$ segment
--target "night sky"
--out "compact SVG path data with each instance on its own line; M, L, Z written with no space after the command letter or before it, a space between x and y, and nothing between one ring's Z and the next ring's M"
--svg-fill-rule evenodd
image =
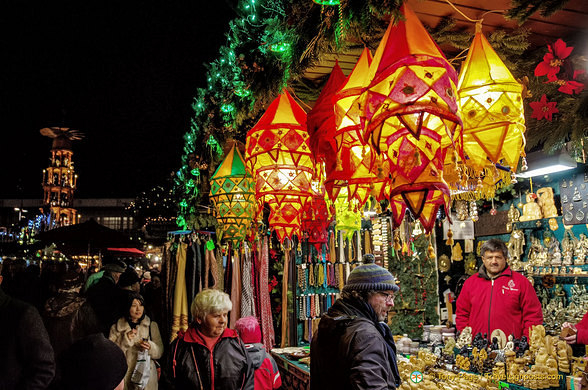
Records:
M42 127L62 126L80 130L86 138L73 144L75 170L79 177L76 198L105 197L132 197L163 182L179 167L183 144L182 137L189 127L192 99L198 87L205 87L205 64L218 57L218 48L225 43L229 20L234 17L233 0L96 1L90 0L31 2L23 0L3 0L0 4L0 118L2 125L0 140L0 198L41 198L41 170L48 165L52 140L38 133Z

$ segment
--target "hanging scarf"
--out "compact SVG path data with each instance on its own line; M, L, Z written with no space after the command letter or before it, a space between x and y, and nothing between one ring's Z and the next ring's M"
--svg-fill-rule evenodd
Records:
M188 327L188 314L189 310L188 305L186 283L186 278L185 271L186 265L187 243L180 243L176 254L177 274L175 285L173 305L173 314L172 323L171 342L175 339L178 331L186 331Z
M268 284L269 278L269 264L268 241L268 237L264 236L263 241L259 240L260 249L257 251L261 253L259 280L260 288L261 314L260 312L262 329L263 343L265 348L269 353L275 342L275 336L272 317L271 303Z
M231 261L232 268L231 289L231 299L233 308L230 313L229 323L229 327L233 329L237 320L242 317L241 316L241 267L242 269L240 251L238 247L234 247L230 261Z
M253 289L252 278L252 263L251 252L247 242L243 242L243 256L242 283L241 308L240 317L252 316L256 316L255 309Z

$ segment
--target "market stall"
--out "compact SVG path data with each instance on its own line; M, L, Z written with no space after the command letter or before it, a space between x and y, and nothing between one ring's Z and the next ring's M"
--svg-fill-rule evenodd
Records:
M560 143L572 164L569 171L536 171L535 149L526 156L527 135L535 143L543 126L571 126L567 115L556 116L556 101L579 114L584 81L579 56L561 39L534 52L534 64L512 63L523 51L523 37L514 33L509 40L485 33L484 19L473 20L460 54L449 59L434 38L407 4L402 5L372 48L364 47L346 76L337 61L309 105L284 83L257 102L250 101L253 83L236 82L232 92L251 106L262 105L254 119L233 116L242 101L231 96L213 100L218 108L209 108L206 91L197 99L195 129L206 129L205 136L196 130L187 137L185 163L178 175L182 194L179 223L187 230L171 236L164 258L171 337L190 322L187 308L196 292L209 287L225 289L233 303L230 326L240 317L254 315L260 320L265 348L282 347L274 352L287 388L309 388L309 368L286 348L308 346L321 318L339 297L349 273L361 263L363 254L373 254L377 263L396 275L400 289L387 321L403 358L399 364L404 388L497 388L505 386L535 388L570 386L583 370L580 348L574 351L559 337L563 322L577 323L588 310L588 277L587 181L583 148L575 131ZM480 246L496 237L508 245L510 267L528 279L541 302L544 323L533 328L528 339L509 340L509 333L471 334L456 331L456 301L465 280L480 268ZM203 192L209 196L217 231L202 231L194 205ZM289 54L288 42L274 42L265 49ZM243 125L240 132L214 133L214 129ZM255 73L256 63L243 68ZM584 126L584 118L574 125ZM219 108L223 114L210 113Z

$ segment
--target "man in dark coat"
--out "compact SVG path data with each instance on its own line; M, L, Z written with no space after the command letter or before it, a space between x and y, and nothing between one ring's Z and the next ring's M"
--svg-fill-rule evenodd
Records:
M57 295L47 300L44 307L43 314L43 320L50 338L51 344L53 348L57 365L56 373L54 383L59 383L63 367L60 366L59 359L60 354L76 341L82 338L99 332L98 326L95 314L92 308L85 298L81 296L79 292L82 286L83 281L75 271L71 270L61 276L57 293Z
M342 390L362 388L379 389L394 389L399 387L400 381L396 359L396 349L389 326L385 323L389 309L394 306L394 293L399 290L394 277L389 271L373 263L374 255L364 255L364 264L355 268L350 274L340 297L321 319L317 332L312 339L311 348L311 367L310 384L312 390Z
M55 373L54 355L47 332L37 309L29 304L12 298L5 294L0 286L0 390L40 390L45 389L50 385ZM2 281L1 271L2 265L0 262L0 285Z
M96 283L89 288L86 294L89 301L97 317L100 331L106 336L109 334L110 326L116 322L122 315L122 307L126 305L125 296L122 291L117 285L119 278L126 268L126 263L116 260L104 265L104 274Z

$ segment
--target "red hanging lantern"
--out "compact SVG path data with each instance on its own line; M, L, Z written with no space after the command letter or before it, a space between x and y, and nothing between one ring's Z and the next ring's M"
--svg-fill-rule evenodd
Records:
M247 164L256 179L256 198L260 206L267 202L270 208L269 223L281 242L286 238L290 238L295 234L300 237L302 209L311 196L311 182L314 172L314 164L309 144L309 137L306 127L306 114L286 90L279 97L275 99L254 127L247 133L246 144L246 158Z
M394 226L400 226L405 215L406 209L410 210L412 214L415 218L419 219L426 233L430 233L434 226L438 210L443 205L448 211L450 200L450 190L447 184L443 179L442 175L442 171L437 165L436 161L442 161L442 156L436 156L436 159L423 164L418 170L418 177L413 181L409 180L403 175L396 175L391 182L389 197Z
M410 8L405 3L401 8L405 19L394 25L392 20L380 44L370 68L370 83L360 99L365 125L365 140L377 151L384 154L391 164L391 179L389 189L390 201L396 227L400 224L406 208L410 209L414 216L420 219L427 233L431 230L439 207L449 202L449 189L443 179L443 166L446 150L453 146L459 155L463 155L461 121L457 114L456 88L457 74Z
M337 148L334 137L336 129L335 120L335 116L333 108L333 97L346 79L337 61L336 62L329 77L314 105L313 109L308 113L307 120L307 127L310 138L310 145L316 162L326 162L326 172L333 170L336 162L333 158L336 152Z
M416 141L414 145L429 154L436 154L436 148L446 148L457 142L461 146L461 121L457 114L458 110L456 99L457 74L411 9L405 3L401 10L406 19L394 25L392 20L380 44L370 68L370 83L361 98L361 106L365 122L366 140L379 153L384 153L394 160L390 139L397 131L404 129L408 130L407 137ZM439 139L421 141L423 130L436 133Z
M325 187L316 181L313 184L313 195L311 200L305 204L302 219L302 229L309 243L315 245L315 246L319 252L323 244L327 244L328 238L328 234L327 230L332 220L333 212L330 211L325 198L326 194Z

